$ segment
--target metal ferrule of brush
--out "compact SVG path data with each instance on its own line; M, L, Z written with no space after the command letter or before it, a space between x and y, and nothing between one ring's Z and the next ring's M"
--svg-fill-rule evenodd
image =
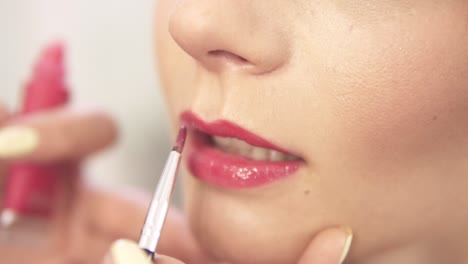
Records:
M171 151L163 171L151 203L139 241L139 247L154 253L156 249L166 217L170 203L170 199L176 177L178 167L181 155L178 151Z

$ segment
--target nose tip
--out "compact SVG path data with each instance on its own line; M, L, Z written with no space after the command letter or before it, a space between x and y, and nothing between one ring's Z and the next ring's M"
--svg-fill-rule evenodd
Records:
M289 52L286 40L280 38L285 34L279 34L279 28L275 28L270 18L262 18L261 15L255 13L255 9L241 6L250 1L225 1L203 0L201 1L184 1L176 7L169 20L169 31L172 37L181 48L201 65L210 71L219 72L229 70L240 70L255 74L262 74L270 72L284 65L288 58Z

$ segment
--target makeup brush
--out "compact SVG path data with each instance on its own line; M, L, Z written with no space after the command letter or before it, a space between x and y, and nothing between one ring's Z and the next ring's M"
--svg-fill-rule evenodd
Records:
M179 131L174 147L170 153L160 178L150 205L142 231L140 236L139 245L152 259L154 256L165 220L166 218L170 203L171 194L176 181L176 177L180 161L181 155L187 134L187 130L186 127L182 126Z

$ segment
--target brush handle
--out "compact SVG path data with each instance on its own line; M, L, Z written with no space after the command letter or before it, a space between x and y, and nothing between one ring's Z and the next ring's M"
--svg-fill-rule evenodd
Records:
M176 151L171 151L168 158L155 192L146 217L145 223L142 230L139 242L139 247L149 252L154 253L156 249L167 214L169 208L172 191L174 187L177 173L180 161L181 154Z

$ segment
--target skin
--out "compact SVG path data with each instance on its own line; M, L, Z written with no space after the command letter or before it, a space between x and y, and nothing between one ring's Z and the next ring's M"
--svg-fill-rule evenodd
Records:
M62 176L59 183L61 187L54 210L55 214L50 219L52 225L40 229L36 229L37 233L19 237L16 232L7 234L14 235L4 240L5 231L0 232L0 263L58 263L116 263L108 250L114 240L124 238L136 241L146 214L150 196L137 190L124 189L112 190L90 186L83 180L78 177L78 161L86 158L115 141L117 134L116 126L109 116L101 112L60 109L48 112L43 112L19 119L14 117L0 102L0 129L18 125L33 129L39 134L40 142L37 148L31 152L11 159L0 159L0 208L2 207L4 187L9 165L15 162L53 163L60 169ZM158 254L154 261L159 264L194 263L212 263L212 259L200 247L189 228L183 214L175 208L169 210L158 248ZM313 238L301 257L300 264L338 264L345 244L346 234L342 228L327 228Z
M186 172L186 210L191 228L204 249L215 259L232 263L295 263L312 237L321 229L336 225L351 226L356 237L349 258L349 263L428 263L427 259L454 257L453 263L461 263L466 257L462 250L468 237L463 228L468 220L468 199L465 199L468 173L468 28L468 2L459 0L363 1L328 0L324 1L297 0L293 1L159 0L156 25L156 51L163 88L174 129L179 126L179 116L183 110L191 110L206 121L227 119L302 157L306 165L292 177L260 188L245 190L224 190L199 182Z
M228 119L303 157L307 164L300 172L286 180L253 190L231 191L214 188L199 182L186 173L186 208L191 230L185 225L185 220L176 212L170 214L160 251L189 263L206 261L205 251L214 259L235 263L335 263L344 237L322 230L331 226L342 225L351 226L356 237L348 263L429 263L428 258L453 259L436 263L463 263L466 235L463 228L468 218L464 187L467 182L466 142L468 105L466 88L468 57L467 42L468 4L463 1L301 1L234 1L226 0L178 1L160 0L157 18L157 50L160 73L172 121L176 129L181 111L190 109L206 120ZM49 233L51 240L42 248L30 249L25 256L24 247L11 244L0 246L1 262L52 263L97 262L104 254L111 241L118 237L136 239L146 208L141 201L104 190L94 189L75 180L77 161L113 142L116 131L108 117L99 113L69 113L62 111L46 113L23 120L15 120L0 106L0 127L18 122L36 128L44 135L39 150L19 159L26 161L61 163L64 169L64 185L74 190L75 196L63 196L58 225ZM0 183L5 177L8 165L15 160L0 160ZM173 258L159 257L155 263L178 263ZM65 136L59 141L46 132L54 131ZM328 260L323 261L309 256L321 256L330 251ZM84 133L69 133L79 129Z
M113 241L119 238L137 240L146 214L150 196L137 190L126 189L112 190L90 186L83 180L78 180L77 162L114 143L117 136L117 128L113 120L106 114L100 111L60 109L33 115L26 118L14 118L8 109L0 101L0 129L14 125L20 125L35 129L40 135L40 144L33 152L11 159L0 159L0 208L2 208L4 185L9 165L14 162L54 163L61 171L63 175L60 184L59 196L55 209L55 214L51 219L52 227L39 230L39 236L22 237L17 243L12 240L3 241L4 230L0 230L0 263L46 263L50 264L100 263ZM206 257L196 243L181 212L175 210L170 210L159 248L161 253L170 255L185 261L192 260L196 263L206 263ZM37 241L37 243L26 243L26 238L30 241Z
M341 254L343 250L343 245L345 237L342 228L330 228L320 232L309 244L305 250L297 263L300 264L341 264ZM154 260L154 264L184 264L181 261L171 257L158 255ZM116 261L112 262L112 256L109 260L113 263L121 263ZM186 263L193 263L191 260ZM238 253L242 255L243 251ZM138 263L141 264L149 264L147 263ZM213 263L212 261L208 263Z

